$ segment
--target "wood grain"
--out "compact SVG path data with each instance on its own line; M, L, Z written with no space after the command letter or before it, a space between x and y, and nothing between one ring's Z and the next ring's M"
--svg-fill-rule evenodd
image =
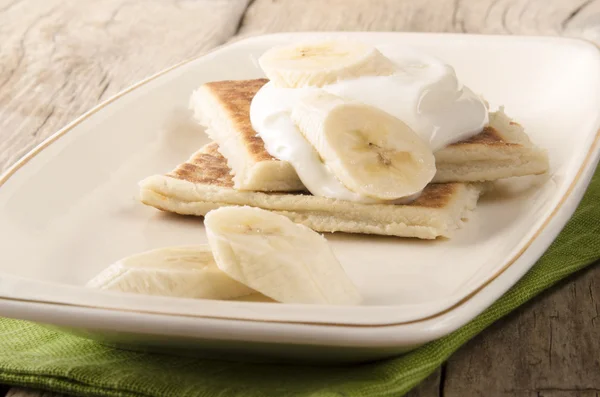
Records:
M324 2L320 0L255 0L249 8L244 17L240 31L240 36L285 31L400 31L543 35L563 35L586 38L600 43L600 0L423 0L419 1L407 0L331 0Z
M224 42L235 33L248 0L165 1L161 0L134 1L120 0L85 1L73 0L13 1L0 3L0 172L49 135L96 104L135 82L182 60L198 54Z
M580 273L548 292L530 302L504 320L497 323L456 353L447 364L444 388L444 397L456 397L470 395L553 397L566 396L599 396L600 390L600 266L594 266Z
M557 35L585 38L600 44L600 0L253 0L105 0L97 2L70 0L0 0L0 170L4 169L40 141L92 106L136 81L175 63L225 42L263 33L286 31L418 31L502 34ZM600 266L595 266L542 296L493 326L454 355L445 366L407 395L411 397L505 396L534 397L600 396L600 291ZM10 397L59 397L52 394L24 389L11 389Z
M418 385L407 393L404 397L438 397L440 392L442 370L439 368L432 374Z

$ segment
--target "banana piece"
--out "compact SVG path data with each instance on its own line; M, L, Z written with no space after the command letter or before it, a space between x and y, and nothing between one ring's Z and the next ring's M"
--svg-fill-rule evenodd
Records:
M208 245L164 248L150 251L128 257L117 262L88 282L87 287L105 290L175 297L209 299L238 299L257 294L254 290L230 278L218 268Z
M436 172L434 155L428 144L402 121L377 108L360 103L346 100L334 95L322 91L305 95L292 110L291 117L304 136L314 147L325 164L344 186L356 193L369 197L382 200L394 200L417 194L432 180Z
M324 237L304 226L293 222L286 217L267 211L251 207L222 207L207 213L204 223L209 243L212 249L218 267L229 276L255 290L277 301L286 303L325 304L347 305L358 304L362 299L357 289L346 274L329 247Z
M268 78L272 81L275 86L290 88L296 88L310 86L320 87L343 80L351 79L363 76L380 76L393 74L396 70L395 65L375 48L364 43L346 40L330 40L328 41L311 42L273 47L262 55L259 59L259 63Z

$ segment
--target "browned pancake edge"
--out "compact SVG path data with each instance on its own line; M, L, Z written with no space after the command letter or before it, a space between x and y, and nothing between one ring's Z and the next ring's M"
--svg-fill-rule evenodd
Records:
M249 152L256 162L268 160L278 161L267 152L261 139L251 125L249 112L252 99L263 85L267 83L268 79L254 79L252 80L234 80L213 82L205 84L213 96L221 105L225 109L227 116L233 123L237 132L240 134ZM481 133L466 140L449 145L449 147L457 148L476 145L493 147L522 146L518 144L504 141L498 131L491 126L487 126Z
M206 145L186 162L180 165L166 176L194 183L209 185L226 188L233 189L233 182L231 172L226 160L219 151L218 143L213 142ZM462 187L462 183L442 183L438 184L429 184L423 191L420 197L408 205L413 207L436 208L443 208L447 206L458 191ZM302 195L301 193L263 193L264 194L273 194Z
M490 126L485 126L482 132L468 139L450 145L447 147L452 147L459 148L469 146L478 146L499 147L503 147L512 146L517 147L521 146L520 144L512 143L504 141L498 131L494 127Z
M253 98L262 86L269 81L266 79L255 79L253 80L240 80L218 81L205 84L205 88L209 90L214 99L218 101L226 113L228 118L232 123L236 131L240 136L245 146L250 154L256 162L271 160L276 160L265 149L263 140L257 136L256 131L252 128L250 120L250 106Z

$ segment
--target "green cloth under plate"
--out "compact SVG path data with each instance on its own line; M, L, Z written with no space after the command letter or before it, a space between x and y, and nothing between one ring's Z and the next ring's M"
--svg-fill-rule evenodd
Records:
M208 396L212 397L247 396L259 397L358 396L400 396L412 388L431 373L462 345L497 320L565 277L600 259L600 172L596 171L593 181L577 211L556 240L534 267L504 296L478 317L457 331L401 357L381 362L341 367L319 367L241 363L139 353L108 348L90 341L48 329L28 322L0 318L0 383L33 387L85 396L152 396L163 397Z

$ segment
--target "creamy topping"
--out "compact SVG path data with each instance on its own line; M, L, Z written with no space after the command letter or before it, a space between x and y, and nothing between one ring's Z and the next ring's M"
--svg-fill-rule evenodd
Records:
M452 143L466 139L480 132L488 122L488 111L482 100L466 87L460 86L453 68L434 58L403 47L387 46L378 48L388 58L393 61L399 71L389 76L372 76L342 81L319 88L309 87L292 89L276 87L269 83L262 87L251 102L250 116L253 127L264 141L266 150L274 157L292 164L305 186L313 195L367 203L376 203L382 201L365 197L350 190L342 184L321 160L317 152L305 138L290 118L290 112L302 97L311 92L321 89L349 100L354 100L380 109L402 120L427 142L434 152ZM416 197L407 197L393 203L403 203Z
M345 187L321 160L319 155L312 145L307 141L291 119L290 112L295 103L310 90L320 90L316 88L294 89L280 88L274 89L261 89L254 97L251 108L251 118L253 127L263 139L267 152L277 159L290 162L301 180L310 192L314 195L364 203L379 203L383 201L360 195ZM416 199L420 195L415 195L410 197L393 201L399 204ZM285 95L281 95L281 90L286 91Z

